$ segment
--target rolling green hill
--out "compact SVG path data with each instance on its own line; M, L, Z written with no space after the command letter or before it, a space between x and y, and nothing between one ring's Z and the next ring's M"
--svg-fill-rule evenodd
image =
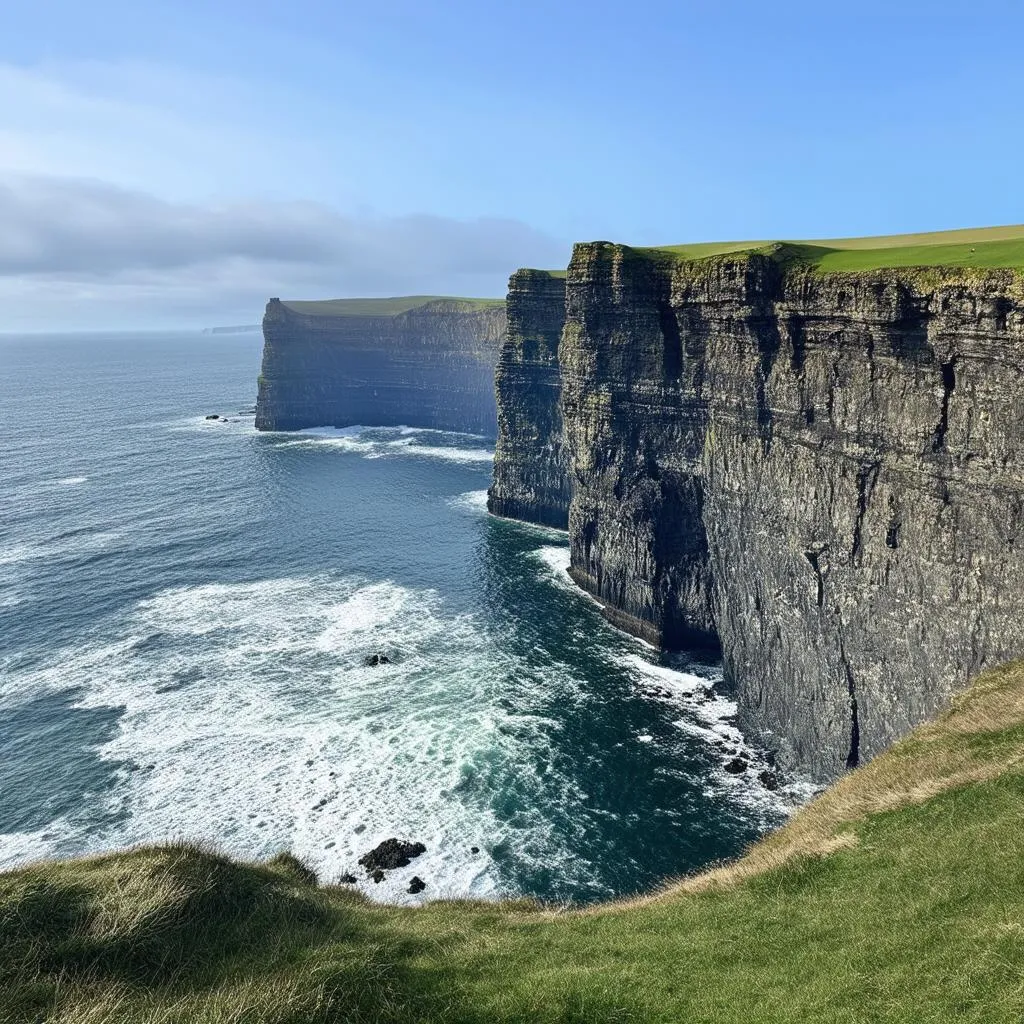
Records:
M829 789L736 863L672 885L643 899L577 912L517 903L436 902L417 910L376 906L343 887L317 886L309 871L287 854L262 864L242 864L191 845L152 847L78 861L39 864L0 875L0 1018L5 1021L116 1022L479 1022L673 1022L866 1024L870 1022L1020 1024L1024 1001L1024 662L984 674L940 717Z

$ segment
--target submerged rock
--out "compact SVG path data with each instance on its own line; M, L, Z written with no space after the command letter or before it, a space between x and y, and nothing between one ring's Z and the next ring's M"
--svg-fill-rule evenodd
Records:
M731 774L743 774L748 769L748 763L745 759L738 757L734 757L724 765L725 771Z
M340 876L338 880L338 884L355 884L357 881L357 877L349 873L345 873Z
M426 851L425 845L419 842L410 842L402 841L396 838L389 838L359 859L358 863L366 868L368 872L374 872L381 869L391 870L409 865L411 859L416 857Z
M205 416L205 420L217 420L220 418L219 414L209 414Z
M417 894L423 891L426 887L426 883L418 876L413 876L408 887L407 892L410 894Z
M375 654L368 656L365 660L365 665L369 667L375 667L382 665L390 664L390 660L386 654Z
M779 787L779 782L775 773L769 770L759 772L758 779L764 788L770 791L776 791Z

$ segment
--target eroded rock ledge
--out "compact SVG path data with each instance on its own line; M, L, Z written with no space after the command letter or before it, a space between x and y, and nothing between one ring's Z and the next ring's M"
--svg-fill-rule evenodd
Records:
M318 426L344 427L359 424L382 426L406 425L495 436L497 425L493 380L496 358L505 334L505 305L477 300L433 299L394 314L352 313L347 309L374 308L373 300L351 300L360 305L346 306L343 302L298 304L296 310L278 299L269 300L263 321L264 348L257 403L256 428L262 430L292 430ZM326 312L303 312L321 306Z
M558 372L516 338L549 337L557 319L557 288L523 272L513 276L509 302L511 333L498 371L500 430L492 509L540 522L557 503L537 496L572 494L568 519L574 580L604 602L615 623L664 646L719 648L747 730L763 731L787 761L827 777L869 758L933 714L945 699L982 668L1024 653L1024 558L1019 547L1024 515L1024 280L1013 270L897 269L827 274L786 259L785 250L688 260L607 243L577 245L565 284L565 324L557 349ZM526 423L534 433L510 437Z

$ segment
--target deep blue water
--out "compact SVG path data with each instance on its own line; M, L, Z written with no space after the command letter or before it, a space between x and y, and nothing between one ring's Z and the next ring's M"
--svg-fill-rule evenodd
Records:
M740 740L729 701L713 692L717 669L665 658L606 624L591 601L570 585L564 535L488 517L484 509L493 448L487 439L396 428L258 435L251 416L261 339L252 335L145 334L0 338L0 866L172 837L204 838L237 855L258 858L289 847L328 878L357 869L356 858L390 834L424 841L428 853L378 886L359 882L375 898L401 899L412 872L428 881L424 896L509 894L582 901L632 893L739 850L783 816L783 799L721 767ZM392 664L368 668L365 658L385 652ZM229 414L228 424L204 419L206 413Z

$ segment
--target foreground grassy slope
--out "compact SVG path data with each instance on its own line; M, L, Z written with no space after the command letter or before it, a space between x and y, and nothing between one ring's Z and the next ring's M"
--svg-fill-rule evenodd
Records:
M788 255L799 255L801 260L824 271L858 271L894 267L923 267L1024 268L1024 225L899 235L817 240L790 240L782 243ZM653 247L645 251L669 253L681 259L697 259L735 252L770 249L780 243L766 240Z
M982 676L947 713L829 790L740 862L637 901L577 912L554 912L526 904L435 903L418 910L375 907L343 888L317 887L299 863L286 855L264 865L243 865L187 845L144 849L87 860L37 865L0 876L0 1018L6 1021L117 1022L510 1022L794 1022L1021 1022L1024 1004L1024 662Z
M335 317L358 316L395 316L430 303L439 301L457 303L468 311L503 306L504 299L472 298L445 296L427 296L421 295L384 298L359 298L324 300L287 300L282 303L293 311L307 315Z

